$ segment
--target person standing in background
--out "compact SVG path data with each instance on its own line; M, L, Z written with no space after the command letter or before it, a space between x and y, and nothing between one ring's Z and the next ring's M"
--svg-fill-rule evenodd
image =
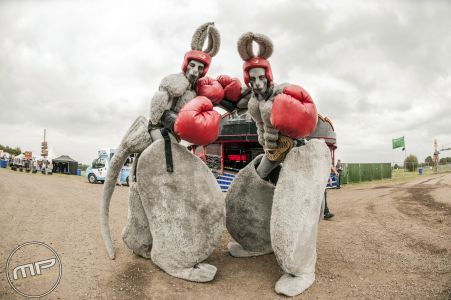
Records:
M335 216L334 215L330 210L327 203L327 187L324 192L324 209L323 218L326 220L330 219Z
M48 161L47 170L47 174L53 174L53 165L52 161Z
M340 159L337 162L336 167L335 167L337 174L338 172L337 189L339 189L341 188L341 179L343 170L343 166Z
M327 220L333 217L334 217L334 215L330 210L328 206L327 199L327 187L324 192L324 211L323 218ZM335 167L334 167L332 162L331 169L331 173L335 173L336 176L339 176L337 171ZM332 186L331 177L329 177L329 180L328 184ZM337 187L338 189L338 186Z
M32 164L32 171L33 175L35 173L37 173L38 165L37 161L35 159Z
M41 169L41 173L45 175L46 175L46 162L44 159L42 162Z

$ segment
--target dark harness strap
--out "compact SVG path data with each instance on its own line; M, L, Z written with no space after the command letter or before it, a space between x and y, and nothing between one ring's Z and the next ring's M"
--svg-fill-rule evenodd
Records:
M134 165L133 173L134 175L133 182L137 182L137 168L138 160L140 156L141 153L137 153L135 158Z
M303 138L299 139L295 139L294 142L294 147L300 147L305 145L306 144L306 140Z
M161 133L163 137L165 145L165 155L167 171L168 172L172 173L173 171L173 162L172 157L171 142L168 129L164 128L162 128L161 131Z

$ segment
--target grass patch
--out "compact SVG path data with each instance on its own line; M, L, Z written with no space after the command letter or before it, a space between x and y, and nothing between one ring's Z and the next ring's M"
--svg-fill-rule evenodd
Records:
M413 172L409 172L403 169L396 169L392 170L392 179L383 179L379 180L365 181L353 183L343 184L343 186L353 186L369 184L373 184L378 183L376 184L393 183L402 183L410 181L415 179L422 178L426 178L436 174L447 173L451 172L451 165L440 165L437 173L434 173L430 167L423 167L423 175L419 175L418 169Z

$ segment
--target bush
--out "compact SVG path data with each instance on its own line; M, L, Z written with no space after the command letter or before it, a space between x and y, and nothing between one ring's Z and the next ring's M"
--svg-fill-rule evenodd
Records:
M81 171L86 171L86 170L89 165L81 164L83 163L78 163L78 169L83 170Z
M418 161L417 157L411 154L408 156L407 156L404 162L407 170L412 172L415 171L418 166Z

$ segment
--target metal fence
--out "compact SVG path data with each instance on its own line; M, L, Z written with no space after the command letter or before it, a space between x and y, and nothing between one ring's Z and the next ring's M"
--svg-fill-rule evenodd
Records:
M392 178L392 169L390 163L349 163L347 164L343 164L343 171L341 181L341 183L353 183L367 181L377 180L389 178Z

